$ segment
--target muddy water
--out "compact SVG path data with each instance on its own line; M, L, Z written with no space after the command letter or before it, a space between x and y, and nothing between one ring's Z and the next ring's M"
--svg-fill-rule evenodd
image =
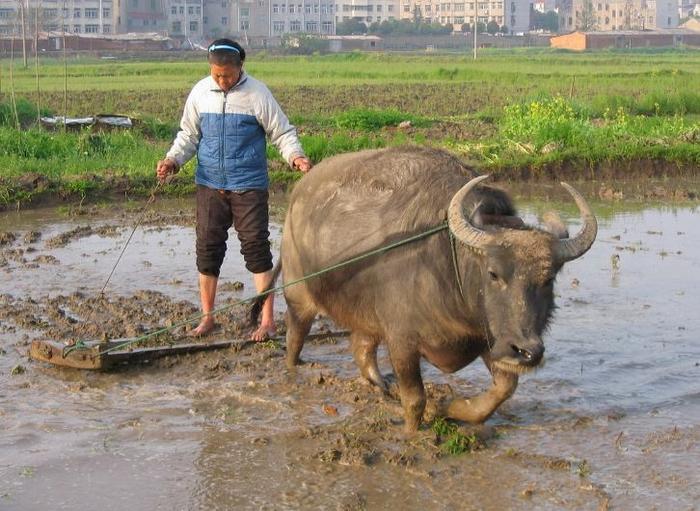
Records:
M700 391L700 349L697 344L700 267L697 205L624 202L595 203L600 219L599 239L586 257L566 265L557 282L559 308L546 339L547 365L523 378L517 392L484 427L463 429L476 435L478 450L458 456L444 454L434 433L426 429L410 440L401 435L401 411L395 394L384 396L358 379L344 338L307 343L303 354L307 363L292 374L283 369L284 350L273 342L245 349L166 359L104 373L60 369L27 360L28 343L35 338L65 339L131 336L197 312L191 204L161 203L136 233L102 299L97 295L130 232L134 212L95 211L75 218L44 210L0 215L0 247L0 509L387 509L631 509L692 509L700 500ZM487 371L477 363L455 374L444 375L425 364L424 375L432 402L454 392L470 396L488 385ZM221 303L228 303L253 292L233 236L223 271ZM219 339L246 332L240 308L221 314ZM523 206L527 218L534 221L543 201L536 198ZM392 382L390 365L382 352L380 364Z

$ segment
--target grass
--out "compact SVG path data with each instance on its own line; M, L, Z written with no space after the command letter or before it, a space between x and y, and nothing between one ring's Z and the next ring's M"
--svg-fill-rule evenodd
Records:
M635 160L663 161L694 170L700 165L700 53L689 51L617 51L577 54L546 49L485 50L477 61L463 54L413 54L355 53L307 57L277 57L264 53L252 54L246 67L251 74L267 83L298 129L304 149L314 162L344 152L410 143L445 147L465 157L481 171L500 172L522 168L537 169L568 165L585 169L596 165ZM42 194L94 199L116 189L133 194L146 193L153 184L155 162L163 156L178 127L182 106L192 84L208 72L200 54L191 54L190 60L150 61L103 61L84 59L69 61L69 115L88 115L107 112L126 114L139 119L135 129L129 132L96 133L88 131L74 133L48 132L30 127L37 116L37 103L43 114L63 110L63 62L43 58L41 64L41 96L36 97L34 70L14 68L14 87L19 98L16 117L8 97L9 60L0 61L0 208L25 203ZM300 175L288 169L275 148L268 147L272 182L291 183ZM193 161L176 184L168 186L169 193L184 194L192 192ZM408 129L396 128L402 121L411 121ZM23 130L14 129L18 119ZM32 176L41 176L38 186ZM25 184L28 175L34 185Z

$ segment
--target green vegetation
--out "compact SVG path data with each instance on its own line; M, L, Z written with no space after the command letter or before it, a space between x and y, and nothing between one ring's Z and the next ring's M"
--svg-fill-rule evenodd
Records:
M485 50L476 62L464 54L348 54L277 57L264 52L251 54L246 67L250 73L268 84L298 129L304 148L314 162L347 151L410 143L445 147L466 158L481 171L506 172L564 167L584 170L639 160L668 163L680 169L697 169L700 164L700 53L680 50L616 51L577 54L546 49ZM46 59L41 60L41 96L37 96L33 69L21 70L15 61L13 87L17 99L16 113L11 101L8 60L0 61L0 208L19 206L39 196L88 199L108 193L145 194L152 188L155 162L162 157L176 132L183 103L192 85L208 72L201 54L192 54L191 61L180 59L162 62L75 60L68 64L68 116L83 116L104 113L127 114L137 119L136 129L126 132L49 132L35 127L38 106L42 113L63 114L63 63ZM289 170L274 147L268 147L272 181L291 184L300 175ZM179 180L167 187L167 193L191 193L194 165L192 161Z
M433 422L430 429L437 435L440 448L442 452L452 455L457 455L476 450L481 447L480 443L475 434L466 435L460 431L458 427L454 424L441 417L437 417Z

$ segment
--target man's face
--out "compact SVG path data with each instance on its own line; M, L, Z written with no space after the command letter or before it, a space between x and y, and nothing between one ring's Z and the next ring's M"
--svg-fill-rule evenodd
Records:
M230 64L222 65L210 64L210 72L213 79L224 92L229 91L237 82L240 76L241 71L241 67Z

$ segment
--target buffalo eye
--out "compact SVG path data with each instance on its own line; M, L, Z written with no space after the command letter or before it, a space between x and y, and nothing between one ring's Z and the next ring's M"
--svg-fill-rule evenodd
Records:
M489 269L488 273L490 280L494 282L498 281L499 279L498 275L494 272L490 270Z

